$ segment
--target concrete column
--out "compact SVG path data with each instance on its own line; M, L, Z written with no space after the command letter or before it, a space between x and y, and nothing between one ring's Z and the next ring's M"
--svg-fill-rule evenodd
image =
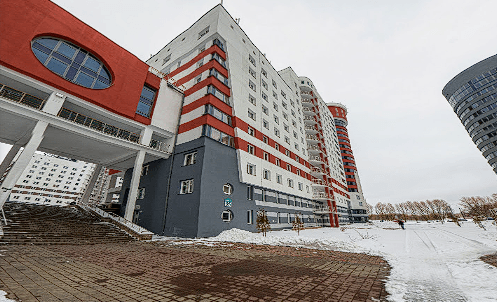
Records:
M62 94L58 92L52 92L45 104L42 111L48 113L55 115L57 115L60 110L61 109L66 97Z
M42 121L38 121L34 128L32 132L31 138L25 146L22 152L16 161L3 181L2 186L0 192L0 207L1 209L8 198L12 189L15 185L21 175L29 163L33 155L39 146L44 137L44 133L49 123Z
M141 139L140 143L143 145L149 146L150 143L152 138L153 130L149 127L147 127L141 131Z
M91 177L85 189L85 191L82 198L81 199L80 203L84 205L87 205L91 196L91 192L92 194L96 181L97 183L98 178L103 166L102 164L97 164Z
M135 159L134 169L133 170L129 193L126 207L125 216L124 218L129 221L133 221L133 215L136 203L136 200L138 195L138 191L140 180L142 168L145 157L146 151L138 151L137 155Z
M0 179L2 176L7 170L12 161L15 157L19 151L22 145L14 144L11 148L1 164L0 165Z

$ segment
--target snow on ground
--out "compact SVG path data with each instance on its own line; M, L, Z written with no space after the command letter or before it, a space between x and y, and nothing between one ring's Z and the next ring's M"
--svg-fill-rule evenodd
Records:
M7 293L1 290L0 291L0 302L17 302L14 300L12 300L5 297Z
M338 228L323 228L303 230L298 237L297 232L289 230L269 232L266 236L237 229L228 230L215 237L191 240L178 240L175 244L203 244L214 245L218 242L235 242L302 247L319 249L366 253L384 257L393 268L385 286L390 294L389 301L423 302L434 301L472 301L476 302L497 301L497 268L482 262L478 257L497 252L497 227L489 221L485 222L486 231L477 227L473 222L467 220L460 228L453 223L427 222L407 222L405 232L395 222L377 222L351 225Z

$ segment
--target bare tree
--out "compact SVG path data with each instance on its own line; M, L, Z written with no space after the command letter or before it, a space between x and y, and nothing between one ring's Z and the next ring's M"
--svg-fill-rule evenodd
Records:
M299 236L300 230L304 230L304 224L301 218L300 219L301 213L297 213L296 212L294 221L292 223L292 229L297 231Z
M271 230L270 224L265 210L261 209L257 212L256 227L260 232L262 232L264 237L265 237L267 232Z

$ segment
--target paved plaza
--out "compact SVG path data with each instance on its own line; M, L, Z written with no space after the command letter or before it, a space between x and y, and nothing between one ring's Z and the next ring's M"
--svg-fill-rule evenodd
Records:
M87 245L1 245L0 250L0 289L8 293L7 297L21 302L42 301L143 301L341 301L385 301L386 294L384 282L390 271L389 264L379 257L362 254L274 246L227 243L201 244L194 241L157 241Z

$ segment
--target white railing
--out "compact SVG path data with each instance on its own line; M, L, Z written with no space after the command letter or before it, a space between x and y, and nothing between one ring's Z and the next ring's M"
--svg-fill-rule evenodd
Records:
M83 208L94 212L101 216L101 217L110 219L117 223L118 223L122 225L136 233L140 235L153 235L153 233L142 227L137 225L126 219L122 217L115 214L106 212L99 208L83 205L79 205Z
M325 173L321 168L315 167L311 167L311 173L318 173L323 174Z
M313 212L317 214L325 214L334 213L332 209L327 206L323 206L325 207L320 207L315 209Z
M310 155L309 160L315 161L324 162L324 159L319 156L311 156Z
M326 193L314 193L313 195L313 199L332 199L332 197Z
M325 186L329 185L326 183L328 182L323 181L325 180L317 179L312 179L313 184Z
M312 135L308 134L306 135L306 139L311 140L319 141L319 139L316 135Z

